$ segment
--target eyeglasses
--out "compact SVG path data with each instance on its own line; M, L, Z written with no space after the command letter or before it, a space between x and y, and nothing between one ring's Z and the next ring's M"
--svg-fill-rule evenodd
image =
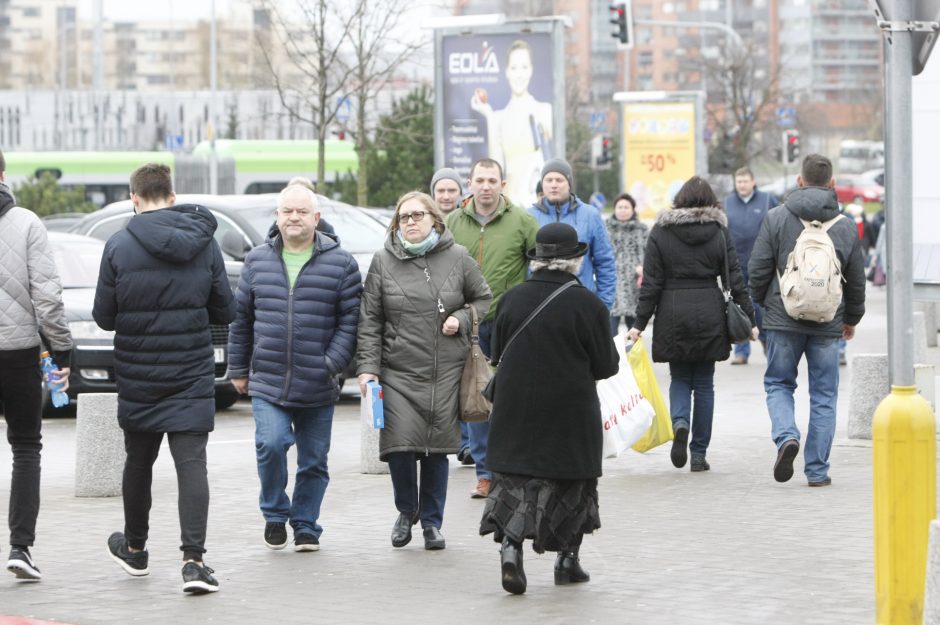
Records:
M312 214L312 211L305 209L278 208L277 212L286 217L290 217L296 214L298 217L303 218L307 217Z
M425 211L415 211L408 213L399 213L399 219L400 223L406 223L410 220L415 223L421 222L428 213Z

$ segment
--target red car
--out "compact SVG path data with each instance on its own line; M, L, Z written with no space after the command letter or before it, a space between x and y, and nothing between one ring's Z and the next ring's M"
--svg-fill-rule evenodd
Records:
M879 202L884 200L884 187L871 180L866 179L859 176L840 176L836 178L835 190L840 203L850 203L855 201L859 201L864 203L871 202Z

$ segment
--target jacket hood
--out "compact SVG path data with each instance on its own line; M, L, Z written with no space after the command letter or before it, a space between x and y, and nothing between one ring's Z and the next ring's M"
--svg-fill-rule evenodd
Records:
M406 251L399 241L395 232L390 232L386 238L384 246L386 250L400 260L408 260L418 258ZM448 248L452 247L455 243L453 236L449 229L445 228L437 244L426 254L433 254Z
M541 200L540 200L533 204L535 208L545 214L550 214L555 211L557 207L561 207L562 213L563 214L576 210L582 202L572 193L567 200L558 204L550 202L545 195Z
M838 200L834 189L826 187L801 187L792 191L787 197L785 204L788 210L798 217L809 221L816 220L823 222L834 218L840 213Z
M661 211L657 217L656 224L661 227L670 228L681 240L690 245L700 245L713 239L716 235L716 231L727 227L727 217L724 211L720 208L712 206L705 207L677 208Z
M0 183L0 218L13 207L16 205L16 201L10 188L4 183Z
M208 209L197 205L188 204L174 206L135 215L128 224L127 229L152 256L179 264L188 263L209 245L217 228L217 221Z

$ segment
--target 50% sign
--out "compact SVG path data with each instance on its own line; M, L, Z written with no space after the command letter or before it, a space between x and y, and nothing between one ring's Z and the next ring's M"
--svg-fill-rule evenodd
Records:
M640 160L641 166L649 172L663 172L668 166L672 166L676 164L676 160L674 156L670 154L656 153L643 153Z

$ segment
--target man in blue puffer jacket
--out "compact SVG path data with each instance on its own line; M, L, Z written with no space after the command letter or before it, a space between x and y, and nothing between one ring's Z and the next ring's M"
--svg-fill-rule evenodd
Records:
M354 356L362 282L357 262L333 237L315 230L320 216L315 195L302 185L290 185L281 192L275 213L277 232L246 256L236 295L236 318L229 330L229 375L237 391L251 396L256 428L256 455L261 486L260 507L266 522L263 540L270 549L283 549L287 544L286 523L292 526L296 551L317 551L322 528L318 523L321 503L329 480L327 462L335 400L340 392L335 377L345 369ZM287 496L287 449L297 441L297 465L293 497Z
M585 256L578 278L584 286L595 292L609 309L613 306L616 289L616 264L614 251L599 211L594 207L584 203L573 194L573 175L571 166L564 159L552 159L545 163L541 172L541 180L544 196L528 210L535 217L540 227L555 222L566 222L577 230L579 242L588 243L588 252Z

